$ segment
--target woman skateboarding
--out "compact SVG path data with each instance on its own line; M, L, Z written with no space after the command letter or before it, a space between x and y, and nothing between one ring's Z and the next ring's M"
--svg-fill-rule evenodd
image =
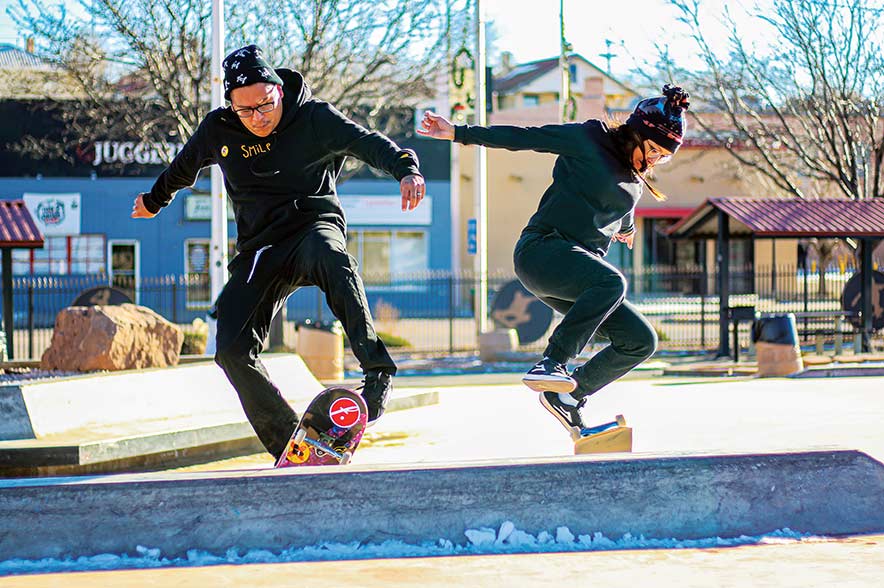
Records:
M621 271L603 259L614 239L632 248L635 231L633 213L645 185L658 200L666 199L643 178L647 171L670 160L683 141L689 94L680 88L666 85L661 96L641 100L625 124L610 127L601 120L537 127L499 126L456 126L438 114L426 112L418 132L428 137L515 151L530 150L558 155L553 170L553 181L540 199L539 207L522 232L514 250L514 270L524 285L547 305L565 315L550 337L543 358L523 378L523 383L540 394L541 404L569 430L585 428L579 410L590 396L655 353L658 336L645 318L625 299L627 283ZM569 375L565 364L576 357L597 332L610 339L610 344Z

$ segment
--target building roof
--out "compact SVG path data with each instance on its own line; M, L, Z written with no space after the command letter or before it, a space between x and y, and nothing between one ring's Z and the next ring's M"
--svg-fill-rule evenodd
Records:
M504 94L510 93L528 84L558 67L558 58L551 58L517 65L510 71L494 79L494 90Z
M558 68L559 64L559 56L516 65L513 69L506 73L495 77L493 83L493 90L504 95L513 93L549 72ZM579 54L573 53L569 55L569 63L576 59L582 61L591 67L597 70L604 76L615 82L632 93L630 88Z
M0 68L9 69L39 69L46 68L47 64L37 56L24 50L9 44L0 44Z
M808 238L813 237L884 237L884 199L852 200L838 200L772 199L725 197L709 199L670 229L668 233L671 238L715 238L718 234L718 210L729 216L729 235L737 236Z
M42 248L44 244L43 238L23 200L0 200L0 248Z

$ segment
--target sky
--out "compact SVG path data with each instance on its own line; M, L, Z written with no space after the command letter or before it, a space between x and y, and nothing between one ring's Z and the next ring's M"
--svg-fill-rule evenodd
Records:
M606 52L606 38L612 42L611 53L618 55L612 59L612 71L627 71L633 67L634 58L627 55L643 56L653 54L655 41L675 41L664 38L664 32L679 28L675 21L676 10L669 5L667 0L620 0L617 5L620 9L604 15L602 7L608 4L599 0L563 0L566 23L566 37L576 51L601 67L606 67L605 59L599 55ZM487 19L493 23L497 51L511 51L517 63L555 56L559 54L559 0L481 0ZM23 46L24 40L7 13L7 8L19 0L0 0L0 42ZM712 14L719 11L723 0L706 0ZM76 5L75 0L50 0L49 5L64 3L70 9ZM689 43L684 41L679 44L689 50ZM494 55L489 58L493 63L498 57ZM737 5L742 2L755 0L736 0Z
M564 0L565 35L575 51L603 69L608 65L602 55L607 50L606 39L611 41L610 52L616 55L611 61L611 72L616 76L625 74L644 61L654 62L655 43L667 46L678 64L690 67L696 52L692 41L687 38L685 26L676 21L677 11L668 0L620 0L615 3L599 0ZM556 56L559 52L559 0L481 0L487 18L493 25L496 54L489 56L489 63L497 63L501 51L510 51L518 63ZM774 0L703 0L702 20L707 24L710 39L717 50L723 49L726 43L726 29L719 23L724 4L729 6L741 29L751 41L761 44L760 29L747 12L768 8ZM0 0L0 43L23 44L23 40L7 14L7 8L19 0ZM48 5L63 3L69 7L76 6L75 0L49 0ZM878 0L869 0L874 5L884 4Z

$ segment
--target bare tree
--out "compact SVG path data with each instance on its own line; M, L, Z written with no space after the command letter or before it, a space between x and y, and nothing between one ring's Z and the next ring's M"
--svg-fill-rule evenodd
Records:
M73 140L79 129L100 128L148 141L167 141L170 133L184 139L191 135L210 108L211 1L207 0L80 0L76 15L47 0L19 0L9 11L14 21L36 40L40 55L75 83L77 99L56 102L60 117L64 118ZM273 63L301 71L316 94L362 122L391 133L401 129L402 117L391 116L392 111L430 96L434 89L431 84L445 60L448 35L462 30L454 24L463 17L468 0L267 0L228 4L226 45L230 48L254 42L262 45ZM36 148L37 140L23 143Z
M731 32L727 57L717 56L705 35L699 14L700 0L670 0L680 10L680 20L690 28L704 66L700 72L679 71L680 76L688 79L694 93L711 107L705 114L702 108L693 116L701 128L745 165L758 169L785 192L803 198L808 181L818 180L832 192L855 200L884 195L884 131L881 108L884 97L884 63L882 49L884 9L871 9L864 0L773 0L770 11L756 14L759 26L769 28L771 42L767 48L750 47L729 12L723 16Z
M727 9L723 15L723 23L730 32L727 55L721 56L713 49L706 24L700 18L701 0L671 0L696 44L702 67L692 72L666 59L668 73L691 88L699 107L690 113L700 129L744 166L760 172L780 193L797 197L836 197L861 199L884 196L884 125L881 118L884 99L884 55L882 51L884 8L862 0L773 0L766 11L753 13L758 26L752 37L767 39L765 46L753 46ZM820 258L820 288L824 289L824 272L836 250L832 240L818 239L811 243Z

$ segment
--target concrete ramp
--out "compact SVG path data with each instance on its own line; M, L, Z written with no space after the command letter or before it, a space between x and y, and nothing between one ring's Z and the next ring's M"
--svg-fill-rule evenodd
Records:
M237 394L220 368L210 361L171 368L96 374L0 386L0 476L64 475L150 468L165 464L226 457L264 450L243 413ZM276 354L261 359L286 398L299 410L324 387L313 376L299 356L291 354Z
M132 422L179 418L210 413L243 415L236 393L221 369L211 362L169 368L94 374L0 386L0 440L35 439L66 432L120 425ZM262 361L286 398L291 401L311 397L323 389L299 356L291 354L268 354Z
M191 548L221 554L230 548L280 550L332 542L380 543L391 538L413 544L444 538L463 545L465 529L496 527L511 520L517 528L533 534L565 525L576 535L600 532L612 539L628 534L650 538L690 539L762 534L787 527L802 533L843 535L884 531L884 466L861 452L829 450L816 452L711 456L615 456L491 462L411 468L404 466L384 469L357 467L171 475L167 474L0 481L0 560L75 557L106 553L135 554L137 546L160 548L164 557L181 557Z

